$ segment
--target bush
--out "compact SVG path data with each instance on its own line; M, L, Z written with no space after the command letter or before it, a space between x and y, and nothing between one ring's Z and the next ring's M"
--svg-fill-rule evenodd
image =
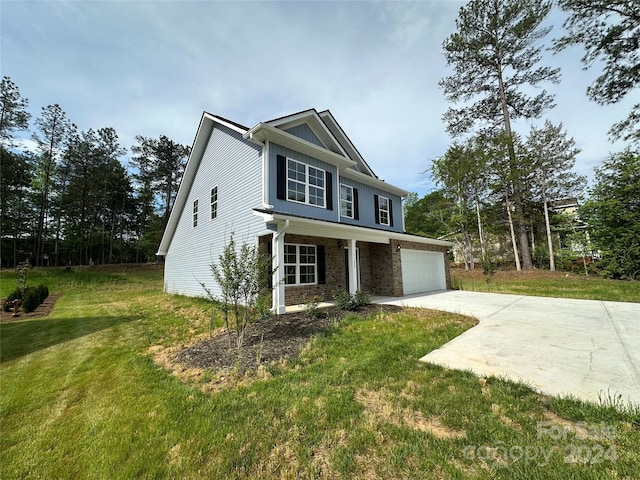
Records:
M3 310L6 312L12 311L9 309L13 308L13 300L18 299L22 299L22 294L20 290L21 289L17 289L10 293L5 302L3 306Z
M351 311L355 311L359 310L370 303L370 295L362 290L358 291L353 295L345 290L336 290L333 295L336 302L336 306L341 310Z
M40 304L49 296L49 290L47 286L43 284L41 284L36 288Z
M25 313L28 313L33 311L40 305L41 301L40 301L37 289L33 287L26 287L23 299L22 308Z
M48 286L41 284L37 287L26 287L23 289L18 288L9 295L3 306L4 312L9 312L13 305L13 300L18 299L22 299L22 308L25 313L33 312L48 296L49 294Z

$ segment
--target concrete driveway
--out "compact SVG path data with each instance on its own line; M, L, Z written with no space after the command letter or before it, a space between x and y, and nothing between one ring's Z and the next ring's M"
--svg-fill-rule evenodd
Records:
M460 370L469 370L480 376L497 376L522 381L541 392L563 396L570 394L581 399L598 402L600 396L607 398L621 396L622 401L640 404L640 304L589 300L578 300L460 291L441 291L433 293L396 298L377 298L375 302L448 311L473 316L479 320L479 324L421 359L425 361Z

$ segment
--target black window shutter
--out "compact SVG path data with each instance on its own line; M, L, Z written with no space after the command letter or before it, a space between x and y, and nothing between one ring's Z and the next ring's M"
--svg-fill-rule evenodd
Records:
M277 198L281 200L286 200L286 157L281 155L277 155Z
M359 220L359 205L358 194L358 190L357 188L353 188L353 210L354 218L355 220Z
M389 222L391 227L393 227L394 223L393 218L393 213L392 200L390 199L388 199L389 213Z
M326 272L325 249L325 245L317 245L317 253L318 275L318 284L326 284Z
M374 204L375 218L375 222L376 224L380 224L380 220L379 203L379 197L378 195L374 195Z
M326 185L326 191L325 189L326 197L326 208L329 210L333 210L333 192L332 173L327 170L325 179Z

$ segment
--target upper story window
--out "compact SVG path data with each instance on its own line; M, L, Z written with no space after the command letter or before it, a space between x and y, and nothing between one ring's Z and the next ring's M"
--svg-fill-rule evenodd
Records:
M305 285L317 283L317 247L314 245L285 244L284 266L285 270L284 274L286 285Z
M218 208L218 187L216 186L211 189L210 198L210 219L212 220L216 218L217 218Z
M387 197L380 196L376 196L377 202L377 219L380 221L377 223L388 226L391 225L391 211L390 207L391 203Z
M197 227L198 223L198 199L195 199L193 203L193 227Z
M324 170L306 164L292 159L287 159L287 199L293 201L325 208L325 196L326 186L325 184L326 174Z
M347 185L341 184L340 187L340 211L342 217L350 218L354 218L354 191L353 187Z

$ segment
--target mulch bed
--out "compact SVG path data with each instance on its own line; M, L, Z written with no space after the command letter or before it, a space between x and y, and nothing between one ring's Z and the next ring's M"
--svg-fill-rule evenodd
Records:
M32 312L26 313L20 309L19 316L15 317L13 316L13 312L4 312L0 307L0 323L4 323L14 321L37 318L46 316L50 314L55 304L62 294L58 292L54 293L50 293L43 303ZM4 304L4 298L0 302L0 306Z
M227 368L237 368L243 372L256 370L260 366L284 359L297 357L313 335L319 334L344 317L344 312L334 309L322 310L322 318L311 319L303 312L286 314L267 318L249 325L245 333L245 340L240 359L236 347L235 332L230 336L224 332L188 347L179 352L172 360L190 367L211 370L219 370ZM358 313L365 314L381 311L392 312L401 311L400 307L388 305L369 305Z

